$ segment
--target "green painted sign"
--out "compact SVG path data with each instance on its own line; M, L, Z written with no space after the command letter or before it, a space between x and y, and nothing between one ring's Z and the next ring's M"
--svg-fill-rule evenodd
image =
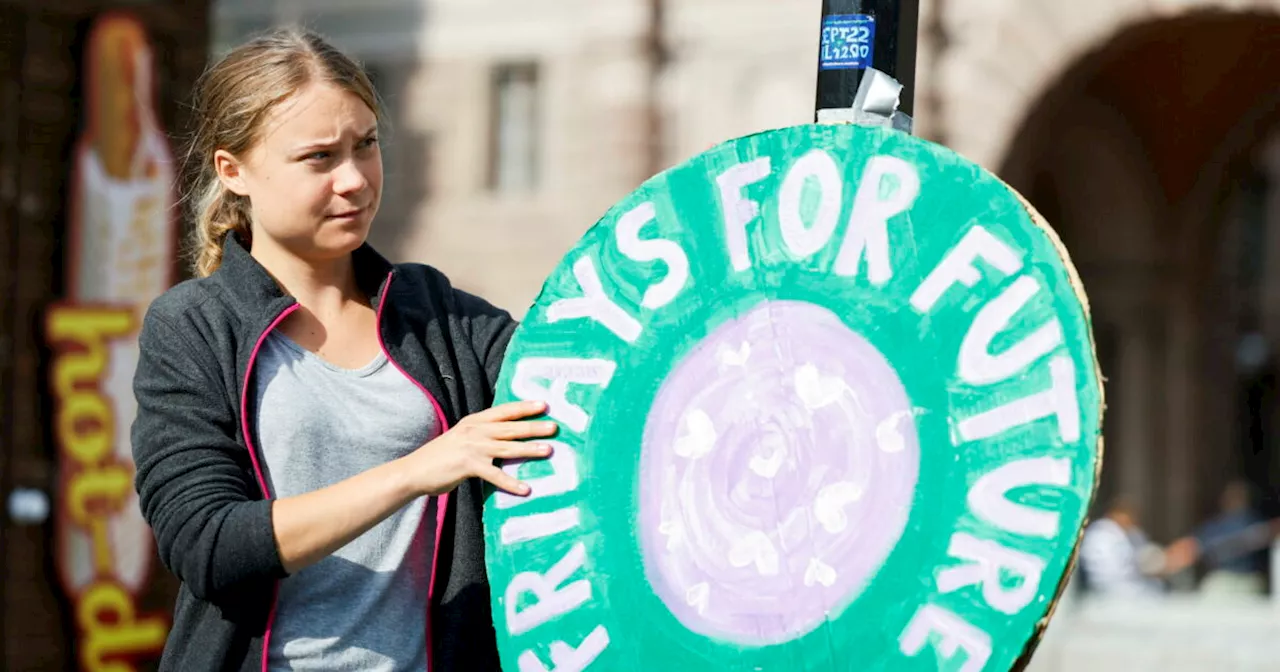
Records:
M552 459L504 466L533 486L529 499L497 494L486 505L487 558L502 662L507 670L1007 670L1038 635L1073 555L1096 483L1102 398L1085 300L1061 245L1018 196L995 177L941 147L901 133L853 126L800 126L733 140L650 180L606 214L552 274L509 348L496 400L543 399L562 428Z

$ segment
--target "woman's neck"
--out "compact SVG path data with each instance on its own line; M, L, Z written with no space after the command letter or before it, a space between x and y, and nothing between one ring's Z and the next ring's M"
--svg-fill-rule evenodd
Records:
M356 284L352 255L348 254L333 259L318 262L301 259L291 254L268 245L255 245L250 254L269 272L288 294L295 298L302 306L323 320L325 316L340 314L343 308L351 302L367 304L369 299L360 292Z

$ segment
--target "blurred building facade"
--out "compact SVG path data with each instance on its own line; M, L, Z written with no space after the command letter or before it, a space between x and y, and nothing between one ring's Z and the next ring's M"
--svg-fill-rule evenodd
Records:
M915 110L918 135L940 142L996 172L1027 196L1062 233L1091 297L1104 374L1108 375L1107 464L1099 500L1123 493L1141 503L1145 525L1160 539L1183 534L1211 511L1221 485L1236 474L1252 478L1269 512L1280 513L1280 408L1273 355L1280 339L1280 151L1275 143L1280 64L1280 0L1101 0L1079 4L1048 0L923 0ZM374 241L393 257L434 262L462 284L521 315L561 256L606 209L650 176L721 141L760 130L811 121L820 3L765 0L559 0L532 5L501 0L379 0L393 18L420 8L419 42L389 39L400 51L386 89L397 124L387 203ZM244 8L321 28L382 72L388 61L364 36L380 10L361 7L362 22L332 20L321 2L269 1L225 0L217 5L224 43L238 41Z

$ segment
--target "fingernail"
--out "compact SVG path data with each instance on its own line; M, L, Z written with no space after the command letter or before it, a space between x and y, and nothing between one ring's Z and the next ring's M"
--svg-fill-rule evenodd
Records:
M521 483L518 489L519 493L523 495L528 495L530 492L530 487L526 484Z
M545 444L541 444L543 454L548 455L548 456L552 454L554 449L550 444Z

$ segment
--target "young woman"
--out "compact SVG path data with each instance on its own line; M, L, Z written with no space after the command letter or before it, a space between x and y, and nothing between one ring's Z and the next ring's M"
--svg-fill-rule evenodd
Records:
M482 480L519 496L529 490L496 467L494 459L546 457L550 448L532 439L554 435L554 423L533 420L545 410L539 402L491 407L496 376L515 324L508 314L451 286L442 274L426 265L391 265L364 242L379 206L383 175L377 135L380 108L369 80L356 64L313 34L282 30L233 50L205 74L195 93L197 128L188 159L195 170L194 213L198 240L197 279L179 285L154 302L144 319L135 385L139 413L131 432L141 504L165 564L182 582L161 668L167 670L498 670L481 531Z

